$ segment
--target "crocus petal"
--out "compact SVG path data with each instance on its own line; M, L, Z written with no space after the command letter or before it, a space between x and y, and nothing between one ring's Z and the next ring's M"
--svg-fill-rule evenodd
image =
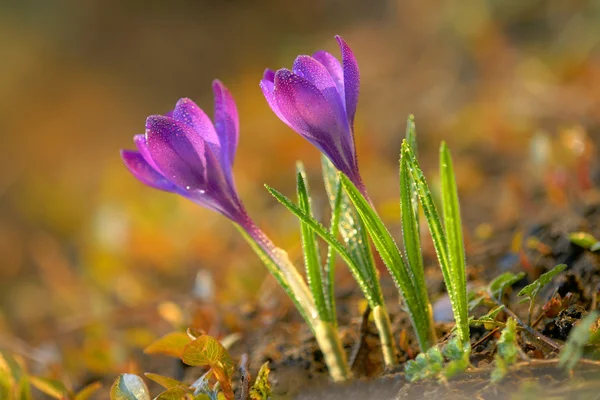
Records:
M294 73L303 77L313 84L320 91L336 114L341 126L348 129L348 120L342 99L335 83L331 75L325 66L315 59L309 56L302 55L297 57L292 68Z
M177 192L176 186L152 167L138 151L121 150L121 156L124 163L131 173L141 182L151 187L161 190L171 192Z
M239 137L239 121L237 108L234 99L226 87L220 81L216 80L213 83L213 88L215 100L215 110L214 125L219 138L223 158L229 161L228 165L233 164L238 143Z
M263 78L259 85L268 104L274 113L287 125L294 129L284 116L280 111L276 100L274 96L274 88L275 72L267 68L264 73Z
M349 175L354 175L356 168L353 139L346 126L341 125L332 108L322 93L308 80L285 69L276 71L274 96L281 112L294 130L305 137L327 155L337 168Z
M275 76L275 71L272 70L267 68L264 72L263 75L263 80L266 80L271 82L272 83L274 82Z
M146 129L146 138L149 154L161 173L168 179L176 185L187 190L204 189L206 182L206 174L205 144L200 136L192 128L185 124L164 116L151 116L147 118Z
M335 83L341 98L343 102L345 108L345 103L344 80L343 69L339 61L331 54L325 51L321 50L313 54L313 58L320 62L323 66L327 69Z
M139 134L134 136L134 142L138 150L141 155L145 160L153 169L162 174L162 173L152 158L149 152L148 148L145 134Z
M286 69L279 69L275 75L275 85L273 94L279 110L293 129L310 139L320 140L326 140L343 132L336 117L329 103L318 88L306 79Z
M216 145L219 145L219 139L210 118L191 100L187 98L182 98L177 103L173 111L172 118L189 126L200 135L205 142Z
M336 36L336 40L338 41L342 55L344 83L346 110L350 126L353 126L357 105L359 93L360 76L359 71L358 64L353 52L344 40L340 36Z

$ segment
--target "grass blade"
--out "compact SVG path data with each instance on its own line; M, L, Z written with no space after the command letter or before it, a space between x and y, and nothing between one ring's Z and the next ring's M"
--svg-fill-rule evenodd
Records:
M461 340L465 343L469 342L468 312L467 303L466 270L466 263L458 194L451 156L450 152L445 142L442 142L440 149L440 174L444 224L447 240L448 250L450 262L451 286L455 294L456 305L455 314L455 318Z
M302 244L308 284L312 294L320 319L330 322L330 313L325 300L325 295L323 285L323 278L322 271L317 243L313 230L305 223L301 221L301 232ZM298 162L297 169L297 188L298 204L301 210L306 214L312 217L311 202L306 181L306 175L302 164Z
M394 240L375 211L349 179L341 174L341 181L347 194L359 213L381 257L388 269L402 295L407 306L410 317L416 332L421 349L426 350L433 344L432 331L428 317L429 304L423 304L419 291L416 288L417 283L405 262Z

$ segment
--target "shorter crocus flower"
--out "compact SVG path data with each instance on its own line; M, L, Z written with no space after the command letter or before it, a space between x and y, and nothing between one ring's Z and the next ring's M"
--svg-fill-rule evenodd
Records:
M280 256L275 245L256 225L248 215L238 195L233 178L232 168L239 137L238 113L234 99L223 84L216 80L213 84L215 99L215 123L192 101L186 98L179 100L173 110L165 115L152 115L146 119L146 134L133 136L137 151L121 150L121 156L126 166L137 179L148 186L161 190L178 194L202 206L220 213L242 228L270 257L276 259Z
M335 167L349 177L354 184L366 195L366 191L358 169L354 138L354 121L357 105L360 79L357 61L351 49L341 37L336 36L342 55L342 64L332 55L325 51L318 51L313 56L301 55L296 58L291 70L283 68L276 71L266 70L260 85L267 102L276 115L286 124L309 141L331 160Z
M215 95L215 111L214 124L209 118L195 103L188 99L180 99L173 111L165 115L155 115L147 118L145 134L133 137L138 151L122 150L121 155L126 166L139 181L153 188L181 195L204 207L217 211L232 221L244 235L275 278L292 299L303 316L311 327L324 354L332 377L336 380L346 379L350 374L335 326L320 320L313 298L303 278L288 258L284 251L276 247L249 217L236 191L232 171L239 134L239 126L237 109L233 98L229 92L218 80L212 84Z
M185 98L178 101L173 111L165 115L154 115L147 118L145 135L135 135L134 142L138 151L121 150L123 161L132 174L143 183L154 188L182 195L200 205L218 212L235 222L242 222L245 217L244 208L238 197L232 175L232 165L238 140L238 118L236 106L229 92L218 80L213 85L215 96L215 125L210 119L193 101Z

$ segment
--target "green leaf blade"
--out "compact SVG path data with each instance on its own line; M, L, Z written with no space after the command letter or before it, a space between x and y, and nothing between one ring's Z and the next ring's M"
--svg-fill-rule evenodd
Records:
M335 273L335 249L328 243L327 255L327 259L325 267L325 280L324 284L326 288L326 297L330 314L330 321L337 326L337 315L334 289ZM332 206L332 212L329 233L334 238L339 228L339 224L341 209L342 197L343 193L341 183L337 182L337 188L334 202Z
M468 343L469 339L468 318L468 308L466 278L466 261L458 195L452 159L447 145L443 142L440 149L440 176L442 184L442 196L444 224L447 241L450 265L451 287L455 294L456 307L457 315L455 316L461 339L464 343Z
M412 196L413 192L411 184L412 180L408 171L408 164L405 158L401 158L400 163L400 203L401 211L402 233L406 256L412 276L413 284L417 289L422 299L427 299L427 290L425 285L423 261L422 257L419 230L419 227L415 215L412 202Z
M317 243L313 230L305 222L301 221L301 232L302 244L308 284L312 294L320 319L325 320L330 322L331 313L327 306L323 284L323 278ZM301 210L307 215L313 217L311 206L311 202L306 181L306 176L303 165L298 162L297 171L297 189L298 203Z
M364 223L383 261L395 282L405 301L422 350L428 349L433 343L432 332L428 315L429 303L423 304L420 292L417 288L411 272L405 262L393 238L377 214L360 192L346 176L342 175L341 180L345 190Z

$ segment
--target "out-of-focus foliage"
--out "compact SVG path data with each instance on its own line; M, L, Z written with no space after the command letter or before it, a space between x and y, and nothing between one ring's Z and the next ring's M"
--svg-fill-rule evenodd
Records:
M574 232L569 234L569 240L573 243L579 246L592 251L596 251L600 249L600 242L594 236L589 233L585 232Z
M21 357L16 357L5 351L0 351L0 399L13 400L27 400L32 399L32 387L38 390L51 398L59 400L86 400L92 397L102 386L100 382L92 382L78 391L72 390L59 380L41 377L30 374L27 370Z
M181 357L185 348L192 340L186 333L180 332L172 332L155 341L145 348L144 351L149 354L162 354L178 358L182 358Z
M254 384L253 385L250 390L250 398L253 400L267 400L271 394L271 390L270 385L268 380L270 371L269 365L268 361L261 366Z
M142 379L136 375L132 374L121 374L115 381L111 388L110 397L111 400L150 400L150 397L148 389L146 385Z
M169 377L154 373L145 373L146 377L162 386L166 390L159 394L158 399L166 400L170 399L217 400L221 399L232 400L234 396L232 386L232 379L235 367L231 356L221 343L211 336L205 335L195 336L193 330L188 330L188 334L177 332L170 333L152 343L144 350L148 353L155 354L156 353L178 358L186 364L192 366L209 368L207 372L190 385ZM146 385L139 376L130 374L121 374L114 383L111 390L111 400L132 400L144 398L149 395ZM264 391L270 390L268 379L268 367L264 364L260 371L255 386Z
M598 330L597 326L598 320L598 313L595 311L589 314L580 321L573 329L570 333L566 343L560 355L559 361L559 365L568 370L573 369L577 364L584 354L584 347L593 339L597 345L598 335ZM596 327L592 332L592 327Z

